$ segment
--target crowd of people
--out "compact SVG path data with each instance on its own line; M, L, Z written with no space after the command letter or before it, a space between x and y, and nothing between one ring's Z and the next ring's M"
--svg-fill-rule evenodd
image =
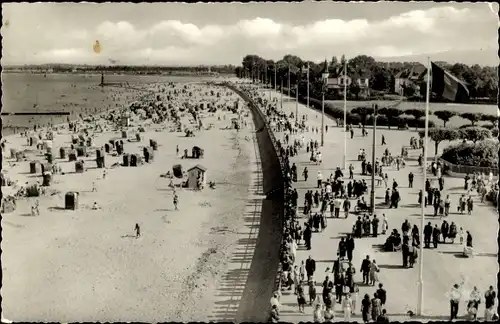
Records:
M354 240L388 234L383 248L387 251L400 251L402 255L402 268L410 268L417 264L419 247L423 244L425 248L437 247L441 243L454 243L458 235L461 244L472 249L472 235L457 224L441 219L441 225L429 223L425 226L423 232L424 239L421 243L420 229L406 220L401 226L401 233L395 228L389 233L389 222L385 214L380 217L372 213L364 199L368 186L363 179L354 179L354 165L349 166L349 181L346 182L342 171L338 166L329 177L325 177L320 170L317 174L316 190L309 190L305 193L302 214L300 215L298 203L299 195L293 183L298 181L299 170L295 163L290 163L289 158L304 153L309 154L311 162L321 163L321 148L315 140L306 141L304 134L309 128L303 116L301 123L297 123L293 114L287 115L278 108L277 101L269 102L261 98L260 102L267 117L279 131L284 132L283 138L276 141L284 179L285 208L283 238L280 255L281 272L279 288L271 299L271 321L276 322L280 321L280 299L282 290L293 291L297 298L297 305L299 312L304 313L308 304L312 309L312 320L316 322L333 321L337 306L341 308L345 321L350 321L353 314L359 309L364 322L375 321L389 321L386 309L387 294L378 278L380 268L374 260L368 256L362 261L359 270L364 280L358 284L374 286L378 284L379 288L372 298L367 293L359 303L359 287L354 277L356 273L353 263ZM321 296L316 290L316 261L310 256L305 260L297 260L297 251L302 244L307 250L311 250L314 233L321 233L328 225L328 218L339 218L341 210L346 219L352 212L358 214L351 233L340 239L337 251L337 258L331 268L327 267L327 273L322 283ZM378 186L383 182L388 188L388 177L384 169L390 166L398 170L406 166L407 149L395 158L386 147L381 158L376 160L374 165L366 161L366 154L362 149L357 159L361 161L361 175L369 175L373 172L379 176ZM423 198L426 206L434 206L443 199L443 204L439 204L436 213L444 217L450 213L449 194L444 200L444 179L441 171L437 165L435 169L437 185L433 187L434 179L429 179L426 184L426 197L419 193L419 204ZM401 199L397 181L393 179L392 187L386 189L386 202L389 208L398 208ZM412 137L411 144L416 148L421 147L424 143ZM413 188L414 173L408 172L409 187ZM306 182L309 176L309 171L306 166L301 173ZM356 203L351 205L350 197L356 199ZM258 99L258 94L254 91L254 97ZM301 224L301 219L306 221Z

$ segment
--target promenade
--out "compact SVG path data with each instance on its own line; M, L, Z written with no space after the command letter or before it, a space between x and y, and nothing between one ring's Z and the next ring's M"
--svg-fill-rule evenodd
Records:
M391 321L409 320L408 311L416 312L418 293L418 282L419 263L424 259L424 316L411 318L418 321L437 320L449 320L449 301L447 294L455 283L464 282L463 288L464 298L460 304L459 317L466 315L466 300L473 287L477 286L482 295L490 285L496 286L496 275L498 271L497 255L498 251L496 240L498 231L497 212L491 203L481 203L478 195L474 196L474 209L471 215L456 213L459 196L464 193L464 179L445 177L444 198L448 193L452 200L450 216L443 218L472 233L475 254L474 258L463 258L458 237L454 244L440 244L437 249L425 249L424 255L419 255L415 268L403 269L401 252L383 252L379 249L393 228L400 230L402 224L407 218L413 227L414 223L420 228L420 207L418 203L418 191L423 188L422 168L415 161L409 160L404 168L384 167L384 172L388 174L390 187L394 178L397 182L401 197L399 208L390 210L384 203L385 186L376 187L376 214L381 219L383 213L387 216L389 227L387 235L380 235L376 238L370 237L355 240L355 249L353 255L353 265L356 269L355 282L363 282L359 271L362 259L369 255L371 260L375 259L380 268L379 279L388 293L385 308ZM342 127L335 127L335 121L326 115L325 120L328 130L325 134L325 145L320 150L324 159L321 165L309 162L309 155L303 148L296 157L290 157L290 163L296 163L298 180L294 185L299 194L299 207L303 206L304 195L307 190L316 191L317 172L321 171L325 180L338 166L342 168L344 148L344 135ZM310 256L316 260L315 280L318 294L322 291L321 285L327 274L333 279L333 274L324 272L328 268L332 269L340 239L350 232L358 216L352 213L346 220L341 211L341 219L328 218L328 227L322 233L313 233L311 250L307 251L303 245L299 246L295 264L299 265ZM376 138L376 157L380 158L387 147L393 156L400 155L402 145L408 145L411 136L418 138L417 132L383 129L378 128ZM354 138L347 140L347 165L354 165L354 179L364 178L370 187L371 176L361 176L361 162L357 161L358 150L364 148L370 162L372 154L371 128L367 137L361 137L361 129L356 128ZM304 313L299 313L297 297L292 291L282 290L280 320L286 322L313 321L312 308L307 306ZM299 104L299 118L307 114L308 126L321 129L321 112ZM367 293L372 297L377 288L361 285L353 321L361 321L360 304L362 297ZM429 206L426 210L425 223L442 225L442 218L433 216L433 208ZM288 115L296 110L295 100L284 95L283 109ZM289 142L304 135L307 144L311 138L320 142L321 132L309 132L292 136ZM408 175L411 170L415 176L413 189L408 188ZM343 317L341 306L336 304L336 321L341 321ZM305 182L302 175L305 166L309 171L309 180ZM479 308L479 317L484 317L484 300ZM266 99L270 98L269 90L260 90ZM271 90L271 97L280 99L280 94ZM306 220L303 214L299 214L301 226ZM381 146L381 135L386 139L387 145ZM277 138L283 139L283 133L276 133ZM348 171L344 170L344 176L348 178ZM364 198L369 203L369 194ZM353 199L351 210L356 203Z

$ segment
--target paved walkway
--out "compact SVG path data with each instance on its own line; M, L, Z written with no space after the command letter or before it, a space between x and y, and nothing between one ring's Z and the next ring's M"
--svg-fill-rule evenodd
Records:
M492 284L496 289L496 275L498 271L497 255L498 251L497 238L498 226L496 209L489 203L481 203L476 195L474 199L474 210L472 216L453 213L447 217L449 223L454 222L465 230L469 230L472 236L476 254L473 258L461 258L462 247L458 244L442 244L435 250L424 250L424 317L411 319L421 321L434 320L447 320L449 316L449 299L445 296L454 284L465 281L464 290L467 296L475 284L482 293ZM400 252L382 252L376 247L385 242L387 235L379 235L379 238L368 238L356 239L353 262L357 272L354 279L358 282L362 280L359 270L362 259L367 255L376 260L380 268L379 278L387 292L387 302L385 307L391 320L405 321L410 319L407 315L408 310L416 312L418 289L417 285L419 264L423 258L420 254L416 267L409 269L402 269L402 257ZM398 182L401 196L400 209L389 209L377 206L383 202L385 187L376 187L376 213L380 219L385 212L389 223L389 233L394 228L401 232L401 224L407 219L420 228L420 207L417 203L419 189L423 188L423 177L422 172L416 161L408 161L406 168L399 171L386 167L384 172L388 173L390 185L393 178ZM325 117L325 125L330 125L325 136L325 145L321 150L323 157L323 165L316 165L309 162L309 157L304 148L299 155L290 159L290 163L295 163L298 168L299 181L294 184L299 193L299 206L303 205L304 194L308 190L315 189L317 171L321 171L325 179L343 162L343 131L341 127L333 127L336 123L331 118ZM326 267L331 268L336 255L339 240L346 233L350 232L357 217L352 215L347 219L328 219L328 227L321 233L313 233L312 248L309 252L301 245L297 254L297 265L311 255L316 261L316 272L317 292L321 293ZM416 132L393 130L377 130L376 146L377 158L381 156L386 147L395 155L399 155L402 145L408 145L410 137L418 136ZM361 130L356 130L354 139L348 139L347 156L347 165L352 163L355 168L355 179L363 178L370 185L370 177L360 176L361 162L357 162L357 153L362 147L371 158L372 136L361 137ZM281 320L287 322L313 321L311 306L307 306L304 315L298 311L297 299L293 292L283 290L281 314ZM462 179L445 177L445 195L449 193L452 200L452 208L455 212L459 196L464 192ZM321 113L299 103L299 116L308 115L308 125L321 128ZM363 295L367 292L372 298L376 288L360 285L359 299L353 320L361 321L359 304ZM433 208L428 206L425 222L441 225L440 217L432 217ZM289 98L283 102L283 109L288 113L295 112L296 106L294 101ZM407 174L411 171L415 174L414 189L408 189ZM309 132L304 134L307 142L309 138L320 141L320 134ZM305 183L301 175L305 166L309 169L309 179ZM341 321L343 317L340 305L336 305L336 320ZM465 300L460 305L459 316L466 313ZM387 146L380 145L382 133L386 137ZM481 317L484 313L484 300L479 309ZM272 91L270 96L280 98L280 94ZM260 90L265 94L265 98L269 98L269 90ZM277 138L283 138L283 133L276 133ZM369 203L369 194L364 198Z

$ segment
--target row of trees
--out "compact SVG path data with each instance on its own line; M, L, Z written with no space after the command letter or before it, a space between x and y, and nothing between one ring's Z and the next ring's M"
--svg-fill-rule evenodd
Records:
M437 154L440 143L447 140L450 141L463 139L475 142L493 137L498 137L498 117L493 115L466 112L460 114L452 111L444 110L429 112L443 122L443 127L436 127L433 121L429 121L429 138L435 143L435 154ZM421 129L425 127L425 110L421 109L412 109L404 110L388 107L390 108L379 108L377 118L377 125L381 126L396 127L400 128L413 127ZM374 109L371 107L357 107L347 113L347 124L353 124L372 125ZM325 104L325 111L334 118L341 120L344 118L344 110L329 104ZM469 120L470 123L457 128L450 128L445 126L454 115ZM319 109L321 106L321 102L315 99L311 99L311 105ZM424 138L424 130L419 130L419 135ZM486 122L480 125L479 122Z
M274 76L276 70L276 82L278 86L283 82L284 87L288 86L288 72L290 67L290 86L294 86L300 78L303 82L299 83L299 93L304 93L306 86L305 81L300 72L303 67L310 66L310 97L319 98L323 89L321 79L321 74L326 63L328 63L329 72L332 73L345 64L346 59L343 55L339 60L334 56L329 62L315 62L303 60L299 57L294 55L286 55L281 59L277 61L265 59L257 55L246 55L243 59L242 66L236 67L235 72L238 77L249 77L253 79L267 80L273 85L275 81ZM365 55L359 55L347 61L348 73L368 74L370 87L373 92L394 93L395 77L399 72L421 64L414 62L377 62L373 57ZM461 63L451 64L444 62L436 62L441 66L467 83L471 98L487 98L493 102L497 101L498 86L497 67L473 65L469 66ZM421 100L425 100L425 85L423 77L418 81L404 90L406 95ZM353 84L348 91L351 96L356 97L357 85ZM328 99L336 99L334 92L327 90L324 96ZM442 98L432 98L437 101Z
M437 127L429 128L428 134L430 139L434 142L435 150L435 155L439 154L438 153L439 144L444 141L449 141L462 140L471 141L474 143L488 139L492 138L493 136L498 137L498 128L494 128L491 130L485 127L475 126L468 126L463 128L455 129L451 128ZM419 131L419 135L422 139L424 136L424 130Z

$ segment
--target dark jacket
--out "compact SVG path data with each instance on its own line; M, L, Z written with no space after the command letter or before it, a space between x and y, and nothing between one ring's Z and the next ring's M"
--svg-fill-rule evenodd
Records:
M305 263L305 268L308 273L311 273L315 271L316 269L316 264L314 259L307 259Z
M387 293L386 295L386 290L382 288L379 288L377 291L377 295L383 305L386 303L386 299Z
M360 270L364 272L368 272L370 269L371 261L367 259L364 259L362 262L362 264L360 268Z

